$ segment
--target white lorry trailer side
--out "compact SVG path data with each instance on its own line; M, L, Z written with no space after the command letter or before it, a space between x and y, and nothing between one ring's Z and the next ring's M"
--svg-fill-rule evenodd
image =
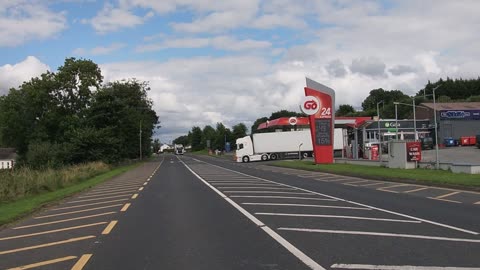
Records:
M299 152L304 157L312 156L313 150L311 135L310 130L306 130L302 131L273 132L267 133L255 133L252 137L248 136L236 140L237 147L236 152L236 162L246 162L264 160L273 160L287 158L298 158ZM342 128L337 128L334 132L334 151L342 151L344 146L344 138Z

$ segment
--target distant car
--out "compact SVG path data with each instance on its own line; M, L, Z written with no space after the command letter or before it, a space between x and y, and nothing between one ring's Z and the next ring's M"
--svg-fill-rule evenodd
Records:
M420 139L421 140L421 144L422 150L431 149L433 149L434 146L433 139L432 137L425 137Z

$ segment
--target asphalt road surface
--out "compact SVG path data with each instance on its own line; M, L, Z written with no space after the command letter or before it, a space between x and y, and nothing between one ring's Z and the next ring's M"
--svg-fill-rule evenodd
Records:
M388 187L366 180L266 166L262 163L240 164L225 160L206 157L165 155L159 162L151 162L124 175L65 201L0 232L0 269L236 269L357 269L418 270L480 270L480 203L480 194L451 190L437 191L432 195L419 196L414 193L428 192L430 188L401 186L397 183L388 183Z

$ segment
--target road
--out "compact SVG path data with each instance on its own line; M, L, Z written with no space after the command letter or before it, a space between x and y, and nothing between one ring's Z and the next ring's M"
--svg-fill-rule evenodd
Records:
M413 192L404 193L405 186L394 183L371 183L367 180L267 166L262 163L239 164L217 158L165 155L158 161L146 163L144 166L51 207L0 232L0 269L293 269L408 269L427 270L480 269L480 203L480 194L446 190L442 193L422 187L415 187ZM414 195L425 191L425 196Z

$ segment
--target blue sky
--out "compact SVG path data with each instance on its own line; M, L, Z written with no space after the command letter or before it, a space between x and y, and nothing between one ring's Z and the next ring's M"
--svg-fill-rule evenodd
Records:
M241 122L250 126L255 119L281 109L297 110L306 75L337 90L338 104L350 104L358 108L370 90L377 88L396 89L412 94L422 88L428 80L434 81L441 77L466 78L479 76L480 38L478 33L480 2L475 0L443 1L303 0L226 0L222 1L206 0L113 0L108 2L87 0L11 0L0 2L0 94L47 70L55 71L68 56L88 58L100 65L106 81L124 79L133 77L150 82L151 88L150 95L163 126L159 135L165 142L185 133L194 125L204 125L222 122L229 126Z

